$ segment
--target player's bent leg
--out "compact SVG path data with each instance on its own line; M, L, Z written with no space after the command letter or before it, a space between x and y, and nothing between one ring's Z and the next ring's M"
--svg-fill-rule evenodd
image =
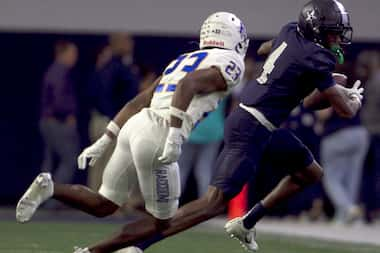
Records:
M313 162L305 168L283 178L280 182L262 201L258 203L243 217L239 217L227 223L225 227L228 233L239 240L242 245L247 249L255 252L258 248L257 243L254 243L255 229L255 225L261 218L265 216L269 209L271 209L277 205L287 200L292 196L301 191L308 186L320 180L322 176L322 169L317 162L313 160Z
M179 198L181 189L180 184L179 168L177 163L164 164L157 159L162 153L167 134L167 121L155 114L149 111L143 111L138 121L141 124L134 126L139 130L138 134L133 134L131 129L130 131L132 136L130 139L130 148L137 174L139 186L145 202L145 206L146 210L159 220L165 220L174 216L179 204Z
M16 209L16 217L18 221L25 222L29 220L35 212L39 205L43 202L52 197L70 206L98 217L102 217L107 216L113 213L124 203L127 196L128 184L128 180L135 180L135 177L129 175L134 168L131 156L126 142L127 138L118 138L118 143L112 156L105 169L103 177L103 184L98 194L85 186L77 185L70 185L54 183L49 173L41 173L35 180L20 200Z
M226 229L229 234L237 238L246 249L253 251L258 249L257 244L254 243L254 232L256 223L265 216L268 210L285 201L295 194L301 191L306 187L318 181L322 176L322 169L314 159L311 153L305 145L296 137L287 130L276 130L273 134L272 138L265 152L271 157L276 156L276 162L272 165L287 168L289 175L284 177L274 189L261 201L254 206L244 217L240 217L226 224Z
M109 211L116 211L119 207L123 205L127 202L129 189L135 184L137 184L137 180L135 168L130 150L129 143L129 137L127 134L126 127L123 127L120 131L117 144L113 153L103 172L102 183L98 192L102 199L105 200L103 203L113 203L99 209L106 213Z
M60 184L54 183L54 193L53 198L60 201L65 204L71 207L85 212L96 217L105 217L112 214L119 209L120 206L109 200L100 194L83 185L72 185Z
M306 187L320 180L322 173L321 167L315 162L314 162L305 169L297 172L293 175L286 176L264 200L258 203L243 217L238 217L226 223L225 228L228 234L232 237L239 240L240 244L247 250L252 251L257 251L259 248L255 240L256 233L255 224L263 217L264 217L268 210L285 201L295 194L301 191Z
M166 227L158 227L153 216L142 219L127 225L115 236L105 241L95 245L89 248L91 253L107 253L130 246L134 246L142 250L144 250L156 242L185 230L222 213L225 209L228 201L224 196L222 190L210 185L207 193L202 197L179 208L174 217L168 222Z
M301 191L306 187L320 180L322 176L322 169L314 160L308 167L284 178L280 182L271 193L270 193L260 202L255 205L245 216L236 218L226 223L225 227L226 231L231 237L237 239L244 249L251 251L257 251L259 248L255 240L256 233L255 226L258 221L265 216L268 210L287 200L292 196Z
M262 202L263 206L267 209L270 209L283 202L287 200L295 194L301 191L307 187L319 181L323 177L323 172L321 166L314 160L311 164L304 169L298 171L291 175L284 177L275 188L272 192L267 195Z
M166 229L161 232L163 236L167 237L187 229L212 218L223 213L229 201L229 198L226 198L224 193L222 189L214 186L209 186L207 193L200 198L187 204L180 208L170 222L170 226Z
M20 200L16 208L16 219L20 222L26 222L30 220L39 206L51 197L56 199L70 206L98 217L103 217L115 212L119 207L99 194L84 186L80 185L70 185L54 183L50 174L51 173L41 173L36 178Z

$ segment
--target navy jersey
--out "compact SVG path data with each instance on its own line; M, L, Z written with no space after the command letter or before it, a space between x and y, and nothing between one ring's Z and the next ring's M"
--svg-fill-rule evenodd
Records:
M274 41L272 46L272 50L263 67L262 74L254 81L246 85L242 92L241 100L244 105L254 107L265 115L267 119L275 125L278 126L286 119L293 108L297 106L300 102L316 88L321 91L334 85L335 83L332 76L332 72L335 68L336 60L333 53L319 45L306 39L298 32L296 23L289 23L283 27L281 31Z

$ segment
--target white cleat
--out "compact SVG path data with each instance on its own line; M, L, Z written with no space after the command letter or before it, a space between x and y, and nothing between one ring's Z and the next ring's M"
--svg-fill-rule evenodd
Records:
M29 221L41 203L45 201L53 195L53 181L50 173L40 173L35 179L21 198L18 203L16 209L16 221L23 223Z
M128 247L114 252L116 253L143 253L143 251L139 248L132 246L130 247ZM76 247L75 245L74 249L74 253L91 253L88 248L84 248Z
M115 252L116 253L143 253L143 252L140 248L132 246L130 247L126 247L128 248L121 249Z
M74 249L74 253L91 253L88 248L84 248L76 247L75 245Z
M256 229L254 228L250 229L246 229L243 224L243 218L239 217L231 220L226 223L224 227L229 236L239 241L243 248L247 250L247 251L251 251L253 252L257 251L259 247L255 240L256 234Z

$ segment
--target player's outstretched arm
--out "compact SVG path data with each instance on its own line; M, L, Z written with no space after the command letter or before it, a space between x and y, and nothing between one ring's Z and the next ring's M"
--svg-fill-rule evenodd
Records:
M198 70L188 74L178 83L177 88L173 96L172 102L171 106L181 111L185 112L194 96L198 94L207 94L218 91L223 91L227 90L227 85L222 75L219 70L215 67L210 67L210 68ZM179 128L182 126L182 120L178 117L171 115L171 126Z
M89 160L89 166L94 166L97 160L104 152L110 144L112 140L116 138L121 128L125 123L126 121L145 107L149 106L154 91L160 79L159 76L151 86L144 91L139 94L125 105L108 125L104 134L94 143L90 146L83 150L83 152L79 155L77 160L79 169L86 169L88 160Z
M320 110L325 109L331 107L331 105L329 101L323 93L322 93L317 89L315 89L312 93L303 100L303 106L308 109L313 110ZM347 76L341 73L332 73L332 75L336 84L345 87L347 87Z
M192 100L195 95L207 94L218 91L223 91L227 90L227 84L219 69L215 67L209 67L211 68L197 70L188 74L178 82L176 90L173 96L170 111L171 116L170 121L170 126L169 130L162 155L158 159L165 164L169 164L177 161L181 153L181 146L185 139L184 135L181 128L183 120L189 117L186 111Z

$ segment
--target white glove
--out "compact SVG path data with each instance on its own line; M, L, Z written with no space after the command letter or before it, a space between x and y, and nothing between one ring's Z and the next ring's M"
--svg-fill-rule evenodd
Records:
M90 159L89 166L94 166L97 160L104 152L112 141L111 136L110 138L107 134L103 134L97 141L90 146L83 150L81 154L79 156L77 160L79 169L84 170L86 167L87 163L87 159Z
M78 168L83 170L86 168L87 160L88 159L90 159L89 166L94 166L97 160L104 152L112 141L112 138L106 134L103 134L96 142L87 148L83 150L83 151L79 156L77 159L78 167ZM109 132L110 132L116 137L117 137L120 131L120 127L113 121L110 121L106 128Z
M348 96L352 99L357 99L361 102L362 98L363 100L363 95L364 89L365 88L361 87L360 88L361 82L360 80L357 80L354 84L352 88L346 89L348 93Z
M167 137L162 155L158 158L158 160L165 164L169 164L177 161L178 160L181 153L181 147L184 140L185 139L180 128L170 127L169 132Z

